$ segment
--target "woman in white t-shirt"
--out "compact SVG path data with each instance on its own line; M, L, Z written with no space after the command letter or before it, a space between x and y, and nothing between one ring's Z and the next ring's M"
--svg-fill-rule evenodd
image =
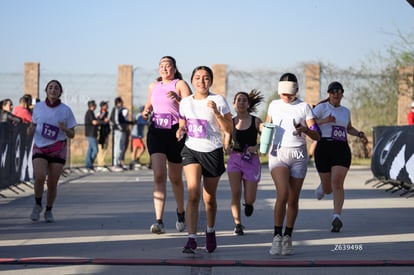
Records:
M348 142L347 135L359 136L362 142L366 143L367 139L364 133L357 130L352 126L351 119L350 110L344 106L340 106L344 91L342 84L335 81L328 86L328 98L315 106L314 111L317 123L320 125L321 133L321 139L317 144L315 150L315 164L321 180L321 184L318 187L315 192L317 199L322 199L325 194L329 194L333 192L333 197L334 211L332 219L332 227L331 232L340 232L343 225L340 215L341 215L344 199L344 180L351 164L351 151Z
M269 153L269 169L276 188L277 194L274 210L274 234L272 246L269 252L272 255L289 255L293 253L292 244L292 232L298 212L299 198L302 186L307 170L308 157L306 143L306 135L314 140L318 140L320 136L318 130L311 107L305 102L297 98L298 86L298 82L296 76L291 73L286 73L282 75L278 84L278 92L280 99L272 101L269 106L266 121L275 125L275 133L273 137L272 147ZM282 231L285 218L286 217L285 230L282 237Z
M217 245L214 227L215 223L217 208L216 193L220 177L225 171L223 150L230 146L226 143L223 149L222 134L230 135L233 127L232 119L232 115L228 104L224 97L213 93L209 90L213 82L213 72L208 66L199 66L194 69L191 77L191 81L195 91L193 95L183 98L180 103L179 112L180 116L179 123L179 128L176 133L178 141L185 137L185 144L181 153L184 173L187 181L188 197L186 212L186 216L188 232L189 237L183 251L185 253L193 253L197 246L196 240L200 198L202 192L205 205L207 219L206 240L206 250L211 253L216 249ZM203 191L201 191L201 182L203 179Z
M61 102L60 98L63 91L61 83L56 80L51 80L46 86L45 90L47 97L45 101L36 103L33 112L32 122L26 131L29 136L34 135L34 141L32 157L35 180L34 189L35 203L31 215L31 219L35 221L39 220L42 209L42 197L44 190L44 184L47 178L47 196L46 209L44 215L46 222L54 222L52 211L52 207L57 195L57 184L63 169L67 156L67 147L66 138L74 138L75 134L75 127L77 123L70 107Z

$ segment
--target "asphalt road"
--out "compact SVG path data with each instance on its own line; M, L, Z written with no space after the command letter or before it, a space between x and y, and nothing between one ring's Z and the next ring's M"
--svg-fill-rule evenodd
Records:
M156 236L148 231L154 220L152 193L152 170L147 170L85 174L77 170L71 171L67 177L62 177L58 190L58 196L53 210L56 222L50 224L43 221L32 222L29 218L34 201L32 187L21 184L11 190L2 190L0 201L0 273L5 274L120 274L147 274L155 272L173 274L305 274L414 274L414 198L400 197L401 191L395 192L386 191L390 186L375 187L376 181L365 183L373 178L369 167L352 167L346 179L346 198L342 218L345 225L340 233L331 233L332 194L319 201L314 198L314 190L319 183L318 176L314 168L310 166L301 194L300 209L293 235L294 256L271 256L268 252L271 244L273 231L273 207L275 199L275 189L267 167L263 166L262 176L253 215L249 218L242 216L242 222L245 227L245 236L233 236L233 224L230 208L230 190L226 174L222 175L218 195L218 209L216 227L218 247L214 253L207 253L201 248L205 237L199 236L199 248L194 255L183 254L182 250L187 238L186 233L175 231L176 208L169 183L165 218L166 234Z

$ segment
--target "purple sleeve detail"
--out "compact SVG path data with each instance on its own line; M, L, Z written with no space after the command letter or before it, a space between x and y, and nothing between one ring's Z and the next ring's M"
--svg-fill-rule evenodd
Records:
M315 131L317 131L320 135L321 137L322 135L322 133L317 123L315 123L308 129Z

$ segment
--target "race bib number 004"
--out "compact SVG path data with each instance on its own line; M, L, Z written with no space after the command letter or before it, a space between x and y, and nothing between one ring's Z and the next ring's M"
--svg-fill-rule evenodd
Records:
M332 131L331 135L332 139L339 141L347 141L347 135L346 128L342 126L333 125L335 126L332 126Z

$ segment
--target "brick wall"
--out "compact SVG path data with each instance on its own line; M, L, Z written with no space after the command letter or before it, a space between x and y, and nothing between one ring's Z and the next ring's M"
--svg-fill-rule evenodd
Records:
M25 63L24 74L24 91L17 91L32 95L33 100L34 99L39 98L39 80L40 72L39 74L40 67L40 63Z

